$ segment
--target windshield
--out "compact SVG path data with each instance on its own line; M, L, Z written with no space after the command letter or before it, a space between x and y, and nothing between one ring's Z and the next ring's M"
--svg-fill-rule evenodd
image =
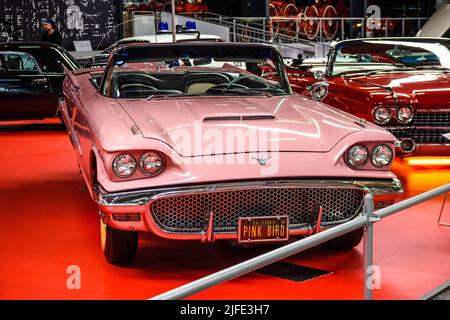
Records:
M122 49L115 53L110 62L101 86L101 93L112 98L139 99L147 99L180 96L217 96L221 95L256 96L279 96L292 94L283 66L282 60L278 52L272 47L252 45L231 45L196 43L194 44L176 44L136 46ZM270 80L263 77L270 75Z
M333 75L337 75L358 72L370 72L374 73L383 72L390 72L410 70L423 70L450 69L450 58L449 43L444 41L428 41L430 42L391 40L393 41L363 40L352 42L344 42L336 46L333 62L330 72Z

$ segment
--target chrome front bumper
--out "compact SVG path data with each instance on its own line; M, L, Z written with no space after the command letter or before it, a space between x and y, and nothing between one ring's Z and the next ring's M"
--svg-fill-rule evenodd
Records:
M236 182L216 183L200 185L171 187L109 193L104 190L101 186L96 185L94 189L98 197L96 200L99 206L113 206L117 207L124 206L139 206L146 205L152 201L161 197L186 194L244 189L267 188L285 188L292 187L315 188L334 188L357 189L362 190L366 193L371 193L375 199L393 196L397 197L403 193L403 186L399 179L394 178L390 179L371 180L367 179L355 180L286 180L260 181L252 181Z
M403 186L397 178L385 179L326 180L321 179L315 180L287 180L230 182L148 189L111 193L106 192L101 186L97 185L94 190L97 196L97 201L102 216L112 227L124 230L149 231L160 237L177 240L197 240L210 241L219 239L232 240L237 240L237 232L223 232L207 230L192 232L179 232L166 229L159 223L151 211L152 204L160 199L189 195L229 191L254 190L283 188L328 189L352 189L361 191L365 193L371 193L374 197L375 207L381 208L391 204L400 198L403 192ZM140 214L141 221L116 221L113 216L119 214ZM289 230L289 235L309 235L309 229L305 226L298 226ZM322 224L323 229L346 221L338 221L331 224ZM358 211L352 216L357 216Z

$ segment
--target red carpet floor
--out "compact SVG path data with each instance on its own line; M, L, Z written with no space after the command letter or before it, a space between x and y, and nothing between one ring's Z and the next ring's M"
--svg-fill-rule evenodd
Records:
M140 249L134 263L126 267L112 266L104 260L100 247L97 211L87 192L80 191L77 165L67 135L50 122L29 126L10 124L0 124L0 218L0 299L145 299L237 263L269 249L236 249L225 243L176 242L159 239L149 234L141 234ZM374 291L374 299L416 299L450 279L450 229L436 223L443 200L442 196L387 218L375 226L375 262L381 269L381 288ZM362 299L362 250L361 246L349 252L338 252L317 248L287 259L291 263L331 271L331 274L301 283L258 273L254 273L195 295L193 299ZM405 198L450 182L450 169L414 169L397 162L394 169L405 184L407 190ZM70 265L78 265L81 271L81 290L69 290L65 284L69 275L65 272ZM449 200L442 219L450 223L450 202Z

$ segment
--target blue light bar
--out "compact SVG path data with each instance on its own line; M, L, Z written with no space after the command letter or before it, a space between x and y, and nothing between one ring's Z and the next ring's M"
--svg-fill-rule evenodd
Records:
M196 30L196 22L194 21L187 21L186 24L186 30Z
M161 31L169 31L169 27L168 22L160 22L158 25L158 30Z

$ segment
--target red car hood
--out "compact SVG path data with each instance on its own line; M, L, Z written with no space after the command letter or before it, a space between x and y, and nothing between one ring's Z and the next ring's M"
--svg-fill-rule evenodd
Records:
M259 97L255 98L217 97L198 97L192 98L155 99L150 101L136 100L119 100L124 109L131 117L138 127L145 138L158 139L169 145L183 156L194 156L212 154L222 154L240 152L256 152L262 149L256 145L245 140L245 146L227 147L212 150L207 147L218 134L228 140L231 135L238 133L238 135L258 134L259 140L264 139L271 141L266 151L297 151L326 152L330 150L343 138L350 133L362 130L360 126L354 123L358 119L350 115L302 97ZM230 142L226 140L224 145Z
M431 104L437 102L450 106L450 102L448 98L450 91L450 73L440 72L425 72L410 72L388 73L382 73L370 76L347 77L346 81L349 86L356 86L360 87L362 83L369 86L364 89L372 95L374 102L378 102L387 103L386 99L393 101L390 93L379 86L390 87L397 96L400 102L405 103L418 103L422 105ZM371 91L370 87L373 87Z

